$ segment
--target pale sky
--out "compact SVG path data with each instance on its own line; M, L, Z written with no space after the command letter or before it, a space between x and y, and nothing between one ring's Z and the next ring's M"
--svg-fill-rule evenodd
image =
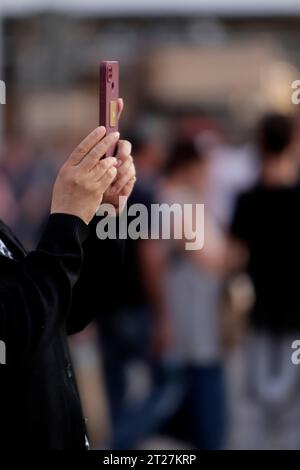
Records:
M196 12L211 13L261 13L259 14L270 13L276 14L285 13L300 13L300 0L217 0L120 0L15 0L1 0L0 5L0 12L20 14L26 11L33 11L50 10L78 12L87 13L96 12L104 14L135 14L142 13L154 14L159 12L180 13Z

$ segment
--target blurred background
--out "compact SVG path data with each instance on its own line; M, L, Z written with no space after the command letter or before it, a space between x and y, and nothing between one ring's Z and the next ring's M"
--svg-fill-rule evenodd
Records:
M291 342L300 335L300 305L295 278L300 261L297 214L300 149L300 112L291 100L293 80L300 79L300 4L297 0L240 2L232 0L153 0L149 3L130 0L95 1L0 0L0 79L6 83L6 105L0 105L0 218L10 225L29 250L36 245L49 212L52 185L59 167L74 147L99 121L99 60L118 60L120 64L120 94L126 102L121 124L123 137L132 140L139 181L131 200L149 205L154 202L205 202L205 248L201 252L186 252L181 245L172 241L144 240L128 241L124 275L119 274L117 301L99 306L99 315L93 325L70 341L92 448L213 449L300 449L300 371L291 362Z

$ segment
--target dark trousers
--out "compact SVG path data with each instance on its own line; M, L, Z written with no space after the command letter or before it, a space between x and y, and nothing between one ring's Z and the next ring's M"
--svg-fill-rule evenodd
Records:
M220 364L214 364L212 365L193 365L187 367L186 372L188 385L187 398L187 407L192 436L192 441L196 448L209 450L220 449L224 446L226 427L226 399L223 369Z

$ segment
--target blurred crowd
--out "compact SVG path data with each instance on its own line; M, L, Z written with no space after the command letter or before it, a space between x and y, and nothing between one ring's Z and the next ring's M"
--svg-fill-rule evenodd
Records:
M126 449L146 448L243 449L300 449L300 373L291 360L291 345L300 330L300 299L298 285L300 226L297 213L300 203L299 169L300 159L300 130L298 117L273 113L264 115L256 124L246 143L238 146L231 141L214 117L194 113L193 115L171 116L166 123L148 115L140 119L138 125L123 132L132 143L137 173L137 183L129 204L142 203L150 209L153 203L205 204L205 241L203 250L187 251L183 240L142 239L126 241L123 271L106 273L118 287L118 297L104 305L99 302L99 316L85 332L71 339L74 361L93 448ZM48 214L52 186L58 168L68 152L68 142L60 140L36 147L24 137L9 135L5 141L0 162L0 217L12 227L29 249L35 246Z

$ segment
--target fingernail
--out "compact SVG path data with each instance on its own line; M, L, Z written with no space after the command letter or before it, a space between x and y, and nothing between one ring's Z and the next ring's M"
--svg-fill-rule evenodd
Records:
M119 167L121 166L122 162L122 160L121 159L117 159L117 163L116 166Z
M116 193L116 187L114 187L112 186L110 191L112 195Z
M113 135L115 138L119 138L120 137L120 133L118 132L114 132Z

